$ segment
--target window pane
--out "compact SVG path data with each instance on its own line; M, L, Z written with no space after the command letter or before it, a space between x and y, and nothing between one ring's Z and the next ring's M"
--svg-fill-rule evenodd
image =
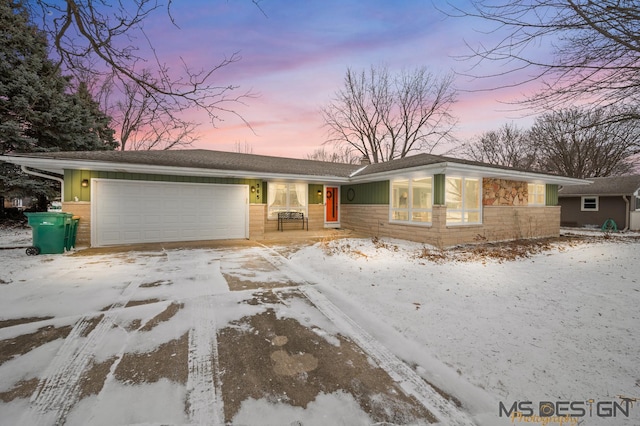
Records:
M432 178L427 178L423 179L416 179L412 181L412 208L421 209L428 209L432 208Z
M307 205L305 201L307 197L306 192L307 184L288 184L289 200L289 206L291 210L302 211L304 210L299 209Z
M407 221L408 219L408 211L393 211L392 217L394 220Z
M597 203L595 198L584 198L584 204L583 204L585 209L594 209L597 207Z
M532 205L545 205L545 184L528 184L528 203Z
M445 202L447 209L462 209L462 178L446 178L446 187Z
M273 219L277 218L277 213L287 211L295 211L307 214L306 204L308 185L304 183L288 183L268 182L267 187L268 218Z
M412 215L412 221L421 222L431 222L432 220L432 213L430 212L413 212Z
M274 184L269 186L270 194L272 193L273 199L269 204L269 208L275 207L279 207L286 208L287 192L287 184Z
M470 223L479 223L480 221L480 213L476 211L474 212L467 212L465 215L465 222Z
M446 222L449 223L461 223L462 221L462 212L460 211L449 211L448 209L446 217Z
M479 181L476 179L465 179L465 209L475 209L479 208L479 193L480 195L479 186Z
M392 201L392 207L397 208L408 208L408 195L409 193L408 180L401 181L397 181L393 182Z

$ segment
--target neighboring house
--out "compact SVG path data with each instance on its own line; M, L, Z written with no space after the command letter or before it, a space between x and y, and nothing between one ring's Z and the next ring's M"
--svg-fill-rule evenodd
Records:
M575 185L563 187L559 190L559 203L562 208L561 221L562 226L587 227L601 227L609 219L613 219L619 230L627 229L634 230L640 230L640 174L630 176L623 176L599 178L589 178L592 184Z
M9 209L10 208L16 208L20 210L23 210L31 207L37 200L31 197L12 197L8 198L0 197L0 199L3 205L3 208Z
M309 229L338 228L351 229L365 235L405 239L443 247L472 242L558 236L560 227L560 208L558 204L558 186L586 183L581 180L426 154L417 155L384 163L355 165L205 150L171 150L167 151L119 151L57 152L0 156L0 160L20 165L28 172L53 174L52 179L63 180L62 191L63 210L81 216L78 238L78 245L104 246L133 243L247 238L260 240L269 232L276 232L278 211L301 211L308 219ZM287 223L287 230L300 225Z

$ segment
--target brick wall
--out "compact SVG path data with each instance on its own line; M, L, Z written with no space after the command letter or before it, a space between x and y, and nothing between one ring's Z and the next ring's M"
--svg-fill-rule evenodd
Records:
M265 227L266 217L266 204L250 204L249 209L249 239L259 240L264 238Z
M476 225L446 226L446 208L442 206L433 206L433 220L431 226L427 226L396 224L389 223L389 209L387 205L342 205L342 222L343 227L365 235L405 239L411 241L421 242L442 248L460 244L488 241L495 241L558 236L560 227L560 207L554 207L484 206L483 211L483 223Z
M71 213L75 216L79 216L80 218L77 231L76 244L77 247L85 247L90 246L91 226L91 202L62 202L62 208L63 212Z

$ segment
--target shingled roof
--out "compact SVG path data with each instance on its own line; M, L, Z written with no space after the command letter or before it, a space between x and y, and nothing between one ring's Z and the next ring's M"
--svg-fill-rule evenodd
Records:
M640 188L640 175L632 175L628 176L607 177L595 178L587 178L594 183L590 184L580 185L573 185L562 187L559 191L559 197L590 195L608 195L612 196L619 195L631 195Z
M105 162L114 163L209 169L220 170L234 170L250 172L267 173L300 174L315 176L326 176L347 177L362 166L336 163L239 153L198 149L190 149L188 150L160 150L138 151L90 151L33 153L25 154L25 156L37 158L47 158L59 160L82 160L94 162Z
M78 169L116 171L128 171L134 173L168 173L172 174L300 179L340 182L362 182L371 181L387 174L399 171L433 167L432 171L442 166L436 173L483 173L489 176L504 176L517 180L539 180L560 184L577 184L585 181L532 171L430 154L420 154L377 164L349 164L259 155L199 149L183 150L137 151L86 151L29 153L0 156L0 161L5 161L53 173L62 174L64 169Z

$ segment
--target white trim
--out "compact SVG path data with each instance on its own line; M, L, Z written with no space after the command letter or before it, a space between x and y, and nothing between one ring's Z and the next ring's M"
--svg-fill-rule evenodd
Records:
M433 219L434 175L414 175L412 176L399 176L395 179L391 179L389 182L389 214L388 219L390 223L398 224L422 226L428 227L432 225ZM413 181L419 179L431 179L431 191L430 195L431 199L431 209L413 209ZM394 187L394 183L399 182L400 181L407 181L407 208L394 207L393 203ZM427 222L421 221L415 221L411 219L415 210L430 213L431 215L431 221ZM407 215L407 220L395 219L393 217L393 212L406 211Z
M54 180L59 182L61 186L61 202L65 202L64 195L64 180L61 178L56 176L52 176L41 173L34 171L28 170L27 166L23 165L22 164L21 169L22 171L27 174L36 176L41 177L47 179Z
M445 176L445 213L445 220L446 226L451 226L455 227L458 226L479 225L483 225L483 205L482 201L483 191L483 177L473 176ZM461 179L461 201L462 209L450 209L447 205L447 179ZM467 179L476 180L478 181L478 209L469 209L465 208L465 200L466 190L465 183ZM479 221L469 222L463 222L464 214L470 212L476 212L477 210L479 217ZM461 222L450 222L446 220L446 216L451 212L460 212L461 216Z
M340 228L341 218L341 210L340 197L340 185L323 185L323 208L324 228ZM338 214L337 221L333 222L328 222L326 212L327 202L326 198L327 188L337 188L337 199L338 203L337 206L338 210Z
M309 206L309 183L305 182L297 181L293 182L282 180L270 180L266 181L266 185L267 191L266 190L267 197L265 202L267 215L267 220L275 221L278 220L277 216L273 217L274 216L270 217L269 202L269 198L274 195L272 188L269 187L272 185L283 184L287 184L286 203L286 208L288 212L290 209L294 210L289 203L290 192L289 185L293 184L304 185L305 189L304 206L303 212L305 217L308 218Z

